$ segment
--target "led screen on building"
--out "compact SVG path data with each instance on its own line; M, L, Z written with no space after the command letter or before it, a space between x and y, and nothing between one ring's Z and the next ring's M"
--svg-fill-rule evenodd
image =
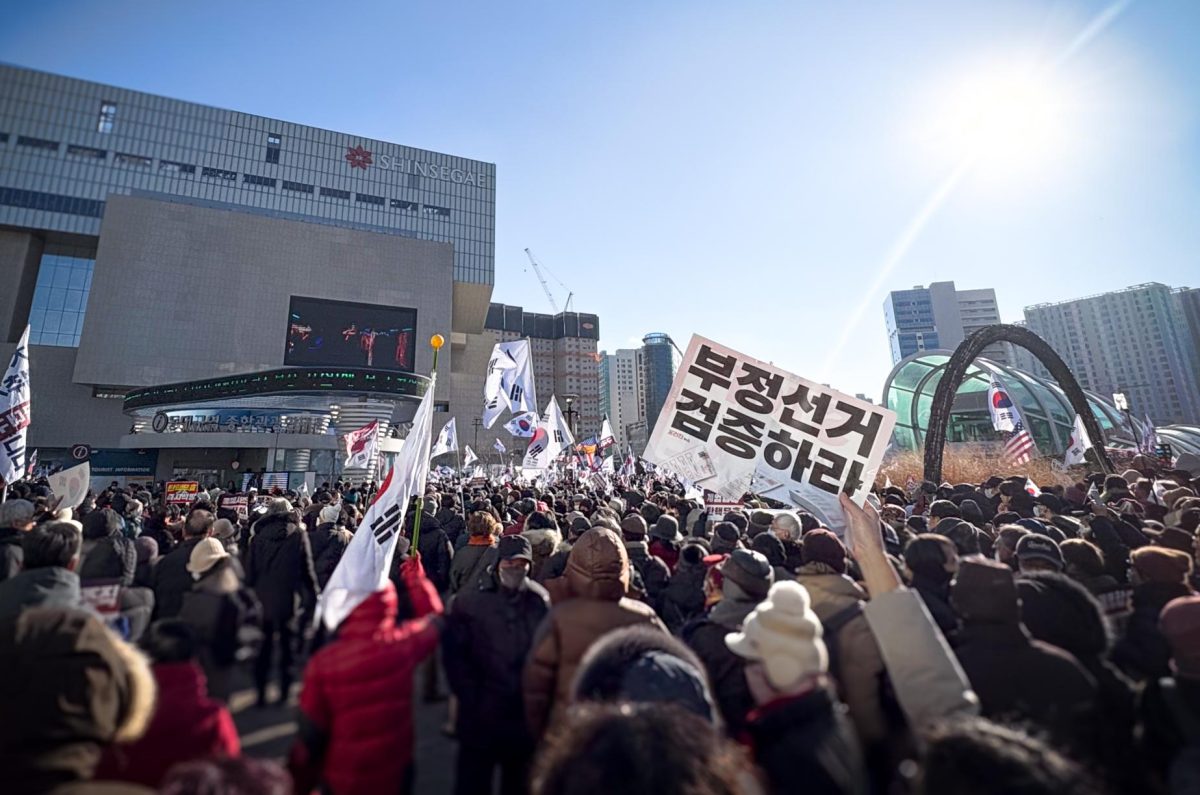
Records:
M415 332L417 313L414 309L291 296L284 364L295 366L363 367L386 370L413 371L415 355Z

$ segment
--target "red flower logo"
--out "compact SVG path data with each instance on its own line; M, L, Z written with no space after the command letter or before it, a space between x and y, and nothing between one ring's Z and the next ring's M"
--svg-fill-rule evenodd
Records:
M365 169L373 163L371 151L364 149L361 145L352 148L348 148L344 158L349 162L351 168L358 168Z

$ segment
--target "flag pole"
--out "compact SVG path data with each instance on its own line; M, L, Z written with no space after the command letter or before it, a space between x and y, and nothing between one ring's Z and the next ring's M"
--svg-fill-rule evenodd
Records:
M411 543L410 556L417 556L420 528L424 502L424 495L416 495L418 500L415 511ZM438 354L445 341L444 336L435 333L431 338L430 342L433 352L432 374L436 376ZM429 388L434 388L434 381Z

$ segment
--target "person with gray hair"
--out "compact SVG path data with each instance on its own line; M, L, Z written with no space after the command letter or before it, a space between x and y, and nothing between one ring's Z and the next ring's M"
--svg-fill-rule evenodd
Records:
M74 608L81 606L80 579L74 571L78 568L82 537L78 524L72 521L50 521L37 526L23 534L22 543L24 566L22 571L0 583L0 624L7 626L9 622L15 621L25 609L37 606Z
M804 562L801 540L803 535L801 520L795 512L783 510L775 514L770 525L770 530L781 542L784 548L785 556L784 568L792 574L796 574Z
M10 499L0 504L0 581L7 580L20 572L23 565L22 538L34 526L35 506L29 501L22 499Z

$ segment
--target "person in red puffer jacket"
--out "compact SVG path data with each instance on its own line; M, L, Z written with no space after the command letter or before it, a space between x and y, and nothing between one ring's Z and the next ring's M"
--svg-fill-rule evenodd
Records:
M398 596L391 580L355 608L338 628L336 638L313 655L306 668L300 698L299 732L288 759L297 795L312 792L319 784L334 795L351 795L355 793L412 792L414 778L412 706L413 671L437 646L441 625L442 602L422 567L418 554L400 564L399 572L412 606L413 618L396 625Z
M159 692L153 716L145 734L134 743L107 746L95 775L95 780L131 782L158 789L168 769L178 763L214 757L235 757L240 755L240 740L231 715L223 704L208 697L205 677L196 659L198 645L192 628L183 621L171 619L153 623L140 643L153 662L152 671Z

